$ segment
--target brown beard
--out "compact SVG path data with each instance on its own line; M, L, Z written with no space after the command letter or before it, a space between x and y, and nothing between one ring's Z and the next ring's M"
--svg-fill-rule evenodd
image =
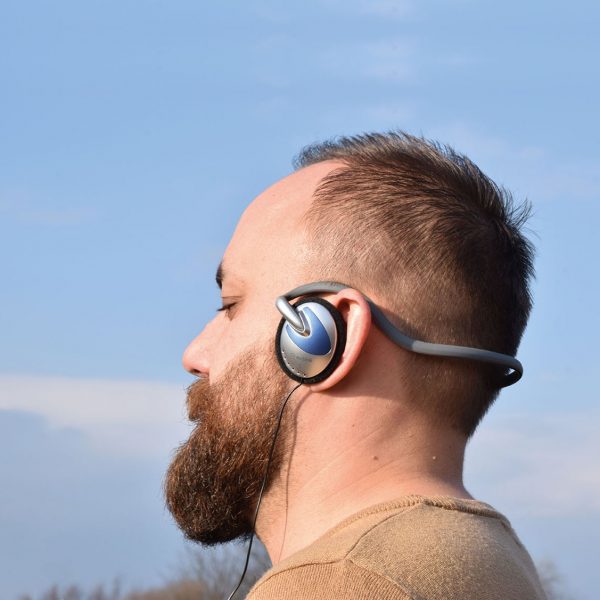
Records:
M280 369L270 344L268 351L255 349L245 352L231 361L225 375L212 385L205 379L199 379L188 387L187 403L189 419L197 424L188 439L178 448L165 476L164 490L167 507L188 539L212 546L238 538L249 539L257 500L265 473L280 408L291 387L291 381ZM265 489L267 491L280 470L289 437L289 407L285 408ZM261 361L257 356L268 357Z

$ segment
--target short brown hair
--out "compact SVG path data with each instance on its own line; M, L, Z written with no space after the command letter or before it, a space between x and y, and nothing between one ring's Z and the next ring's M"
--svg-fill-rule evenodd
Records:
M318 184L312 204L303 220L313 250L314 262L308 266L313 277L344 282L368 294L374 292L389 319L405 333L426 341L477 347L515 355L533 305L528 281L534 276L533 259L534 247L521 231L532 210L528 200L517 206L510 193L487 177L471 160L447 146L399 131L342 137L305 147L293 161L296 170L324 160L340 160L344 166L331 172ZM500 391L498 367L470 361L425 356L403 351L409 366L404 380L416 404L438 423L444 423L470 436Z

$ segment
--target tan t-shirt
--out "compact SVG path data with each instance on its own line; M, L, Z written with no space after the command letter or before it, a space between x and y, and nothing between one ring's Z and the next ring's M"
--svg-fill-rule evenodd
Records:
M505 517L486 503L443 496L428 497L415 495L369 507L347 518L324 534L310 545L281 561L264 574L248 593L247 600L377 599L387 600L538 600L546 598L532 560Z

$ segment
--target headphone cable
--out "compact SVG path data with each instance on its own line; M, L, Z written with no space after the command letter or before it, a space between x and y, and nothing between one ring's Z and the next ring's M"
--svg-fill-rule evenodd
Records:
M297 386L293 388L283 402L280 410L276 427L271 447L267 465L260 492L254 516L251 535L243 571L240 579L236 587L226 600L231 600L240 587L246 573L249 561L258 513L263 494L268 476L269 470L273 455L276 441L280 426L284 409L293 392L304 383L303 379Z

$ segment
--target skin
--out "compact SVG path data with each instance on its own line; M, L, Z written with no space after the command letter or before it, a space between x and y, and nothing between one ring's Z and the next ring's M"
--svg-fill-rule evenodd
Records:
M320 294L339 309L347 324L347 344L338 368L323 382L302 386L294 392L286 407L293 428L283 458L262 501L255 530L275 564L308 545L345 518L369 506L411 494L440 495L472 499L462 484L462 470L466 437L451 429L431 425L402 386L403 352L372 323L368 305L358 290L349 288L335 294ZM312 201L312 194L321 179L342 163L327 161L304 168L282 179L258 196L245 210L224 255L223 304L236 303L228 313L220 312L186 348L182 363L190 373L208 380L209 385L226 382L231 359L273 338L281 317L274 304L276 297L299 285L318 280L318 276L309 277L311 252L299 222ZM274 396L273 401L279 405L282 399ZM365 289L376 303L380 300ZM289 390L297 384L290 380Z

